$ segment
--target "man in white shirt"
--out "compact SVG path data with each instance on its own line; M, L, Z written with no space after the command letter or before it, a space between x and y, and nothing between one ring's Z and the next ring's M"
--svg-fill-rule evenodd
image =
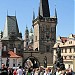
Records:
M61 71L60 68L57 68L56 75L61 75Z
M44 75L49 75L48 72L48 68L46 68L45 71Z
M23 70L22 72L21 65L17 71L17 75L23 75Z

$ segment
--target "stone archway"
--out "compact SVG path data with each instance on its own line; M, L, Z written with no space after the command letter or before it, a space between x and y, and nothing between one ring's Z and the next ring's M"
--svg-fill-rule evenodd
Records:
M34 68L38 68L40 65L40 61L39 63L38 59L33 56L30 56L28 57L24 60L23 65L24 67L29 66L28 68L32 66Z

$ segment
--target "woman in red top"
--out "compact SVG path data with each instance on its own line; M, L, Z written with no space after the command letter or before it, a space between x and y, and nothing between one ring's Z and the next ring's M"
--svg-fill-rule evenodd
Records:
M14 68L13 75L17 75L17 70L15 69Z

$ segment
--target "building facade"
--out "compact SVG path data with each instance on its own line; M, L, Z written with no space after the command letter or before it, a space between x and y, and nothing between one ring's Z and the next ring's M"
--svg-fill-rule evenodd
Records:
M73 69L74 64L73 63L73 62L75 58L75 35L72 34L67 37L61 37L61 36L57 38L57 40L53 48L54 49L53 56L53 64L55 62L57 54L56 55L56 50L58 46L58 44L61 50L61 54L63 57L63 59L65 66L66 69L71 68Z
M23 58L21 56L15 55L17 54L12 51L10 51L6 52L8 51L3 51L2 54L2 63L6 64L4 65L11 68L16 68L20 66L22 66L22 62ZM8 55L9 53L9 57Z

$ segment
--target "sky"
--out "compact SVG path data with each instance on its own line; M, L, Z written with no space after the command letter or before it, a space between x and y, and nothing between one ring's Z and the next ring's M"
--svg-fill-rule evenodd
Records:
M10 16L14 15L12 16L15 16L16 14L19 30L21 33L22 31L22 35L24 38L24 33L27 25L29 30L32 26L33 12L34 10L36 18L38 15L38 11L40 0L0 0L0 31L3 31L6 18L7 14ZM74 12L75 12L74 8L75 10L75 4L74 6L75 0L49 0L50 15L53 16L55 15L55 7L57 10L58 23L56 27L57 28L56 33L56 37L61 36L66 36L66 37L70 35L71 34L75 34L75 23L74 16L75 18Z

